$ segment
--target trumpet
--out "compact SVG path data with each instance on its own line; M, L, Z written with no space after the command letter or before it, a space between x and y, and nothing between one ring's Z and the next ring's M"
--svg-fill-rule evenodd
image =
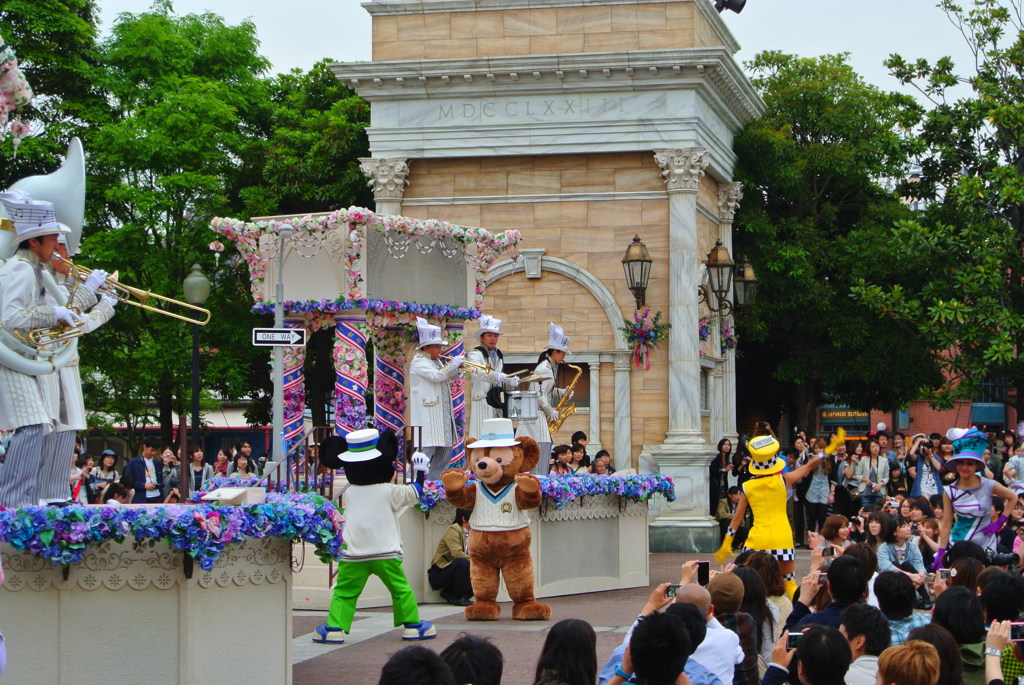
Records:
M193 324L204 325L208 323L211 317L210 311L202 307L137 288L131 287L119 282L117 271L109 275L101 287L100 291L109 295L126 304ZM83 283L93 270L78 265L54 253L52 260L66 264L71 270L71 277L78 283ZM202 317L198 318L160 308L146 303L151 299L159 302L166 303L170 306L176 306Z
M484 365L464 360L463 366L468 373L477 374L485 374L491 371L490 365ZM454 357L450 355L441 355L440 359L450 362Z

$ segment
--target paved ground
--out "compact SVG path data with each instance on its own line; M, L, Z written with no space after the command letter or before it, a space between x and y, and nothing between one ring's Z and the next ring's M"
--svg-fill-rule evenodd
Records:
M687 560L707 558L711 555L650 554L651 587L549 598L542 600L553 607L552 621L546 622L522 622L510 620L511 604L502 604L503 618L496 622L470 622L465 620L461 608L444 605L421 605L421 616L434 622L439 633L436 639L420 643L440 652L463 632L489 637L501 648L505 658L503 685L530 685L533 681L533 672L548 628L563 618L582 618L593 625L597 634L599 668L620 642L653 588L661 582L678 582L680 565ZM381 668L391 654L404 647L399 630L392 627L391 610L371 610L358 613L347 644L339 646L316 645L310 639L313 628L325 620L325 612L298 612L294 613L293 672L295 685L377 685ZM797 573L799 577L809 569L809 552L798 549Z

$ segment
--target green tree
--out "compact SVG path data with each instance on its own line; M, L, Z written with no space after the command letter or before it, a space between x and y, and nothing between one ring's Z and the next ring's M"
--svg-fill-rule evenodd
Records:
M85 134L90 166L89 219L83 253L89 265L119 270L122 281L130 285L183 300L182 283L193 262L199 262L214 282L207 307L217 313L201 333L204 350L204 387L230 399L253 393L251 370L258 362L246 337L257 318L249 312L248 273L229 258L218 270L207 244L214 238L207 225L211 217L231 213L235 205L229 190L243 171L241 154L251 138L263 135L258 123L267 118L268 91L260 76L269 64L260 56L254 27L249 21L231 27L214 14L174 16L170 2L157 2L148 13L119 15L110 37L100 46L100 70L96 81L111 109L110 120ZM183 322L121 304L116 319L93 334L82 346L83 365L89 372L87 407L103 407L111 418L132 426L151 418L147 407L154 405L164 440L170 440L174 410L182 414L190 401L190 330Z
M894 54L886 64L901 82L914 85L932 104L922 117L914 141L922 172L903 183L899 191L925 206L911 219L897 222L885 239L893 256L923 278L914 283L889 284L869 276L854 290L858 299L926 340L944 369L946 381L932 399L937 406L950 406L955 400L973 398L981 381L1000 379L1016 390L1017 416L1024 412L1024 360L1020 357L1024 335L1024 220L1024 24L1020 0L977 0L966 7L944 0L938 5L961 31L975 58L963 76L947 56L932 64L922 59L910 61Z
M746 65L766 105L765 114L738 134L735 145L739 159L736 177L744 183L744 197L736 214L735 252L757 264L760 281L758 300L750 313L739 320L744 346L738 364L746 385L738 390L749 397L752 388L772 387L777 395L765 404L781 401L795 414L798 425L815 425L815 408L825 400L892 411L913 398L921 386L940 382L935 364L922 341L850 297L851 284L868 275L884 282L906 276L900 264L889 256L880 239L888 225L910 213L897 196L877 181L898 176L905 164L906 148L901 132L914 105L909 97L883 92L865 83L847 63L847 55L802 58L778 52L764 52Z
M57 167L71 137L81 134L84 129L106 119L106 104L96 85L99 57L98 53L97 4L95 0L0 0L0 33L14 48L20 65L36 95L32 105L17 116L31 126L32 135L23 141L14 156L11 140L7 140L1 149L5 161L0 167L0 188L6 188L15 181L30 175L46 173Z

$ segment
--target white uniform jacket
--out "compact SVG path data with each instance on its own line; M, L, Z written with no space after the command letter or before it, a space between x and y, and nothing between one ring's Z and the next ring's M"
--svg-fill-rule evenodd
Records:
M79 358L77 353L69 363L58 371L60 384L60 408L56 430L60 431L71 430L79 431L87 428L83 394L79 368ZM76 289L74 301L70 304L81 312L81 318L85 323L83 334L90 333L111 319L114 314L114 308L99 298L87 288L80 287ZM78 339L70 343L77 345Z
M538 403L539 410L537 419L532 422L520 422L518 426L517 435L531 437L539 443L552 443L552 438L547 427L547 416L553 409L551 402L553 395L555 381L551 361L546 359L535 367L533 375L544 376L542 380L531 383L529 390L539 390Z
M479 349L474 348L467 353L467 361L482 365L490 364L492 370L487 373L466 372L471 388L471 397L470 420L467 437L480 438L483 420L493 418L501 418L501 411L487 404L486 399L487 394L491 387L496 384L498 375L503 370L503 360L497 353L484 356ZM506 381L505 388L509 387Z
M17 342L12 333L16 330L25 335L33 329L51 327L57 324L54 301L47 302L43 290L40 262L32 252L23 248L0 267L0 338L0 344L5 344L26 357L32 358L31 349ZM39 376L29 376L0 365L0 429L13 430L20 427L39 424L52 425L59 413L59 390L57 374L51 373Z
M440 367L424 352L417 352L414 356L409 369L410 397L410 426L422 426L422 447L445 446L452 446L455 434L454 418L451 402L450 382L459 376L460 369L451 363Z

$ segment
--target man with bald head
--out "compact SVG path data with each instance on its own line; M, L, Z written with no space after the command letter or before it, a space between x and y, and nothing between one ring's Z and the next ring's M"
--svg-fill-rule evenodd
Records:
M705 639L696 649L691 658L719 678L724 685L732 685L736 666L742 664L745 656L738 635L721 624L714 616L714 608L710 594L707 589L693 582L696 575L697 561L690 561L682 565L681 586L676 594L675 601L693 604L707 620L707 633Z

